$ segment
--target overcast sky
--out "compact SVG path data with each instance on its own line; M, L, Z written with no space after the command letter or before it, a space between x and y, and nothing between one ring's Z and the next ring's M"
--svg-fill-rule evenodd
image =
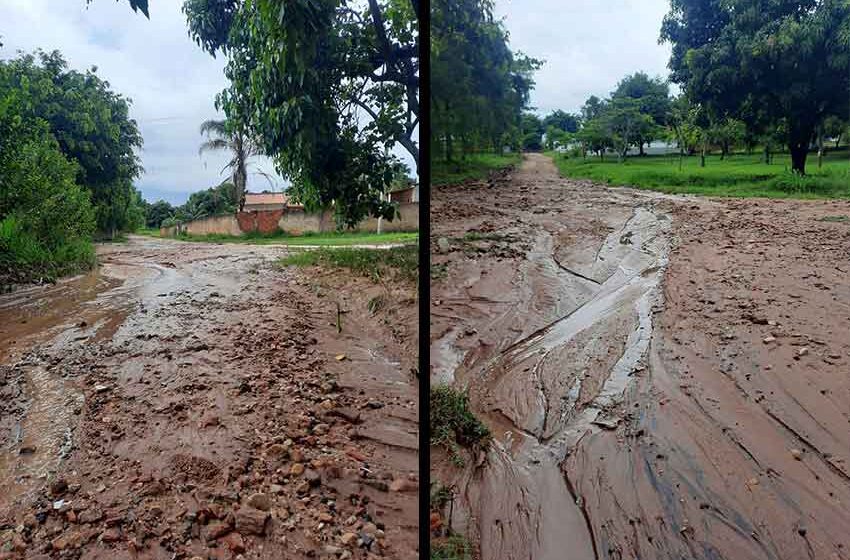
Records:
M229 158L222 154L198 156L198 147L202 139L197 127L206 119L219 118L214 107L214 96L228 84L223 75L224 59L215 59L203 52L188 37L185 19L180 10L183 0L155 0L151 2L150 20L133 12L125 0L95 0L86 8L86 0L0 0L0 32L4 45L0 52L2 58L14 57L18 49L30 51L40 47L45 50L60 49L72 68L82 71L97 64L99 75L110 82L114 90L132 99L131 116L137 120L144 139L144 147L140 154L146 172L136 183L149 202L161 197L173 203L183 203L189 193L218 184L227 176L219 173ZM258 190L270 187L267 180L257 175L249 177L249 189ZM260 162L260 168L271 174L273 167L268 161ZM285 182L277 177L277 189L284 188Z
M531 96L531 104L541 115L556 109L576 113L591 94L602 98L608 96L623 76L642 70L652 76L667 77L670 46L657 44L662 20L669 8L669 0L496 0L496 16L505 18L505 25L510 34L510 45L514 51L519 50L532 57L545 60L545 66L535 74L536 87Z

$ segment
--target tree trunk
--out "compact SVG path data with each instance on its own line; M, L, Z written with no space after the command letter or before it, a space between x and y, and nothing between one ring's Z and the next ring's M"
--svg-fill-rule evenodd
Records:
M450 133L447 133L445 140L445 156L446 162L452 162L452 154L453 150L452 143L452 137Z
M792 165L792 171L805 176L805 167L808 151L808 146L804 146L797 144L789 147L791 153Z
M644 144L641 140L641 142L639 142L639 154L640 156L644 156L645 155L644 148Z
M842 133L839 133L836 139L835 143L835 147L836 149L839 148L841 137L842 139Z
M764 163L768 165L770 164L770 148L769 144L766 143L764 146Z
M789 141L788 146L792 161L792 171L801 175L805 175L805 166L810 143L812 139L814 131L814 126L808 126L804 124L792 124L789 136Z
M705 143L703 143L701 151L700 160L700 167L704 168L706 165L706 147Z

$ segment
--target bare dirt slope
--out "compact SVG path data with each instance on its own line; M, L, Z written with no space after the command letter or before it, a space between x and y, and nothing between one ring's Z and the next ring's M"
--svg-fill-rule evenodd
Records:
M87 276L14 292L0 301L0 558L231 558L372 557L409 558L416 554L417 502L416 313L415 286L392 283L381 286L340 271L277 269L270 263L286 251L280 248L186 243L132 237L129 243L100 247L101 269ZM343 311L341 333L336 332L337 302ZM385 305L378 307L368 302L379 295Z
M850 358L850 222L850 203L840 202L723 201L664 196L561 179L547 157L529 154L517 172L488 182L435 189L432 202L432 379L469 388L474 408L495 436L487 452L458 470L435 451L434 477L457 488L452 525L474 539L483 559L616 558L850 558L850 376L847 369Z

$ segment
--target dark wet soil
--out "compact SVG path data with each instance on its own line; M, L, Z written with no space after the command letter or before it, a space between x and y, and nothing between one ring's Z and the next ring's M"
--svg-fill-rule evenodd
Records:
M850 558L850 464L850 379L846 368L850 354L850 286L846 274L850 249L850 204L830 202L727 201L664 196L561 179L546 157L530 154L517 172L491 181L436 189L432 199L431 379L469 388L474 410L491 428L494 438L487 451L458 469L436 448L431 477L454 489L453 510L441 510L442 522L472 538L480 558L725 558Z
M279 269L271 265L285 248L195 244L132 237L128 244L100 247L101 268L89 275L16 292L0 298L0 407L0 558L369 558L409 558L416 555L417 499L417 317L414 285L378 284L340 272L317 269ZM337 328L337 303L342 311L342 333Z

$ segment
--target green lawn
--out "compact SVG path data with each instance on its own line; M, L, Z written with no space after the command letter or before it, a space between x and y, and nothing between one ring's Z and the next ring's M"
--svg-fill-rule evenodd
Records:
M701 169L699 156L684 157L680 171L678 156L658 156L630 157L623 164L617 163L616 156L607 156L603 163L597 158L566 158L560 154L549 153L564 177L586 178L610 184L655 190L668 193L740 197L799 198L850 198L850 153L846 149L826 153L822 168L818 170L816 154L810 154L806 164L807 177L800 177L790 172L790 155L776 153L772 165L764 164L759 155L734 154L722 161L719 155L708 155L705 167Z
M216 234L204 235L181 235L175 239L186 241L221 243L274 244L296 246L336 246L409 243L414 243L418 241L418 232L397 232L377 234L373 233L347 232L332 232L328 233L307 234L299 236L283 233L267 234L247 234L243 236L236 236ZM138 234L159 237L159 230L139 230Z
M470 155L451 163L441 161L431 162L431 184L436 185L460 183L469 180L486 178L492 171L519 164L521 160L521 154L509 154L501 156L490 153L479 153Z
M360 275L369 277L376 281L389 277L414 282L418 280L418 245L412 244L386 249L346 248L324 248L300 251L278 260L277 265L282 266L311 266L316 265L335 268L346 268Z

